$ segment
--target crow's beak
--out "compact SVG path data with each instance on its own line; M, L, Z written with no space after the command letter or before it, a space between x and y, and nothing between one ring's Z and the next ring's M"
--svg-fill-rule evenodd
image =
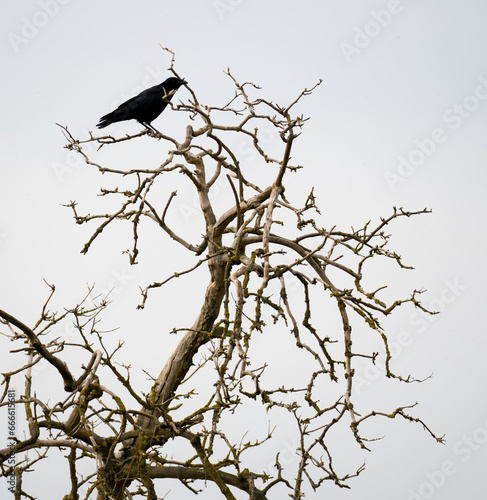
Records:
M182 80L181 84L184 85L182 84L187 84L188 82L184 80Z

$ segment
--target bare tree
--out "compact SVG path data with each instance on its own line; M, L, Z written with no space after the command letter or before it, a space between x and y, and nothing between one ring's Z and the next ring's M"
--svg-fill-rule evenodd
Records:
M140 308L157 297L156 287L171 286L175 279L205 267L207 274L206 290L201 295L201 309L193 323L180 330L181 340L145 393L135 388L120 344L108 350L98 320L109 300L99 300L92 288L78 305L59 313L49 310L54 285L35 325L29 326L2 310L3 333L15 343L13 353L25 352L26 360L16 371L3 374L3 393L0 404L4 409L14 403L25 408L28 436L14 441L11 449L0 450L3 475L12 474L7 461L12 452L21 459L16 466L15 498L32 498L23 488L22 476L35 469L35 460L48 460L50 449L67 450L71 487L64 499L93 498L105 499L160 498L164 478L177 479L195 495L206 482L214 482L225 499L303 498L306 487L317 490L329 480L342 488L363 470L363 465L341 472L336 469L331 434L335 428L348 429L359 448L369 449L362 424L374 418L399 418L418 423L438 442L443 441L405 406L363 412L353 404L354 360L359 357L375 364L379 352L356 350L352 342L352 322L380 339L384 356L384 376L408 383L416 379L393 373L387 335L378 321L405 303L423 310L416 289L407 298L386 299L384 286L368 291L364 276L369 260L391 260L403 269L409 269L389 246L388 227L398 219L428 213L427 209L412 212L394 208L391 214L375 223L370 221L358 229L322 228L313 188L301 204L286 199L285 186L304 173L291 159L292 148L307 120L293 111L317 86L304 90L286 107L261 97L257 84L240 82L228 71L236 91L224 105L204 106L188 85L189 101L170 104L173 112L183 113L189 122L184 137L176 138L147 130L119 138L110 135L78 140L64 127L68 147L106 177L123 179L125 189L102 188L102 195L116 200L117 208L107 213L81 215L75 202L70 203L77 224L93 225L92 235L83 248L84 254L114 220L130 223L133 243L128 255L132 265L139 255L139 240L144 238L141 221L146 220L180 245L195 260L187 270L168 269L168 278L143 288ZM294 464L285 467L277 452L272 470L263 471L253 466L253 450L266 449L274 439L274 427L258 437L245 438L253 424L236 432L231 419L249 404L258 404L271 415L288 415L296 440ZM103 166L85 152L87 143L114 148L123 141L135 141L149 134L168 150L160 166L117 169ZM177 202L176 191L162 201L155 187L161 182L183 183L189 180L198 196L204 230L188 238L168 221ZM63 381L66 398L40 400L36 395L35 365L47 361ZM235 137L250 141L259 159L259 168L248 166L235 149ZM262 340L273 330L292 348L284 353L262 353ZM273 364L284 355L291 370L298 363L299 378L273 377ZM73 322L77 341L48 337L48 333L63 322ZM231 204L217 211L212 190L217 182L231 193ZM262 127L275 129L281 146L270 149L260 140ZM23 393L9 400L9 389L22 377L26 380ZM91 474L79 472L80 463L93 462ZM77 364L62 359L66 352L76 351ZM263 186L261 172L273 172L272 182ZM319 316L335 311L336 319ZM35 459L23 453L36 449ZM170 71L177 77L172 57ZM197 287L200 279L193 279L191 286Z

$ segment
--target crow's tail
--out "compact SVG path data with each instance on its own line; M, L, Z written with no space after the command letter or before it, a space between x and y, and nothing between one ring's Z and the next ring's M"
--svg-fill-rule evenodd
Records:
M96 126L97 126L97 128L101 129L109 125L112 122L110 122L102 117L99 122Z
M113 123L129 119L127 111L128 110L122 109L120 107L112 112L100 118L98 125L97 123L97 128L103 128Z

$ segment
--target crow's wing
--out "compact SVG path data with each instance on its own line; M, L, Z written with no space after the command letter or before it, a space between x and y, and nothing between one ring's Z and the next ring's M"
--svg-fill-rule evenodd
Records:
M157 117L163 111L167 104L163 99L165 93L161 84L155 86L145 90L138 95L130 99L123 103L117 108L109 114L103 116L97 126L99 128L103 128L112 123L126 120L135 119L145 123L149 123Z

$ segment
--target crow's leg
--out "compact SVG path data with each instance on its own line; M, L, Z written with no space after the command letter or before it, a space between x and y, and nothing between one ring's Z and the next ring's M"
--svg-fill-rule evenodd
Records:
M146 122L139 122L143 125L150 131L151 131L156 134L162 135L158 130L153 127L153 126Z

